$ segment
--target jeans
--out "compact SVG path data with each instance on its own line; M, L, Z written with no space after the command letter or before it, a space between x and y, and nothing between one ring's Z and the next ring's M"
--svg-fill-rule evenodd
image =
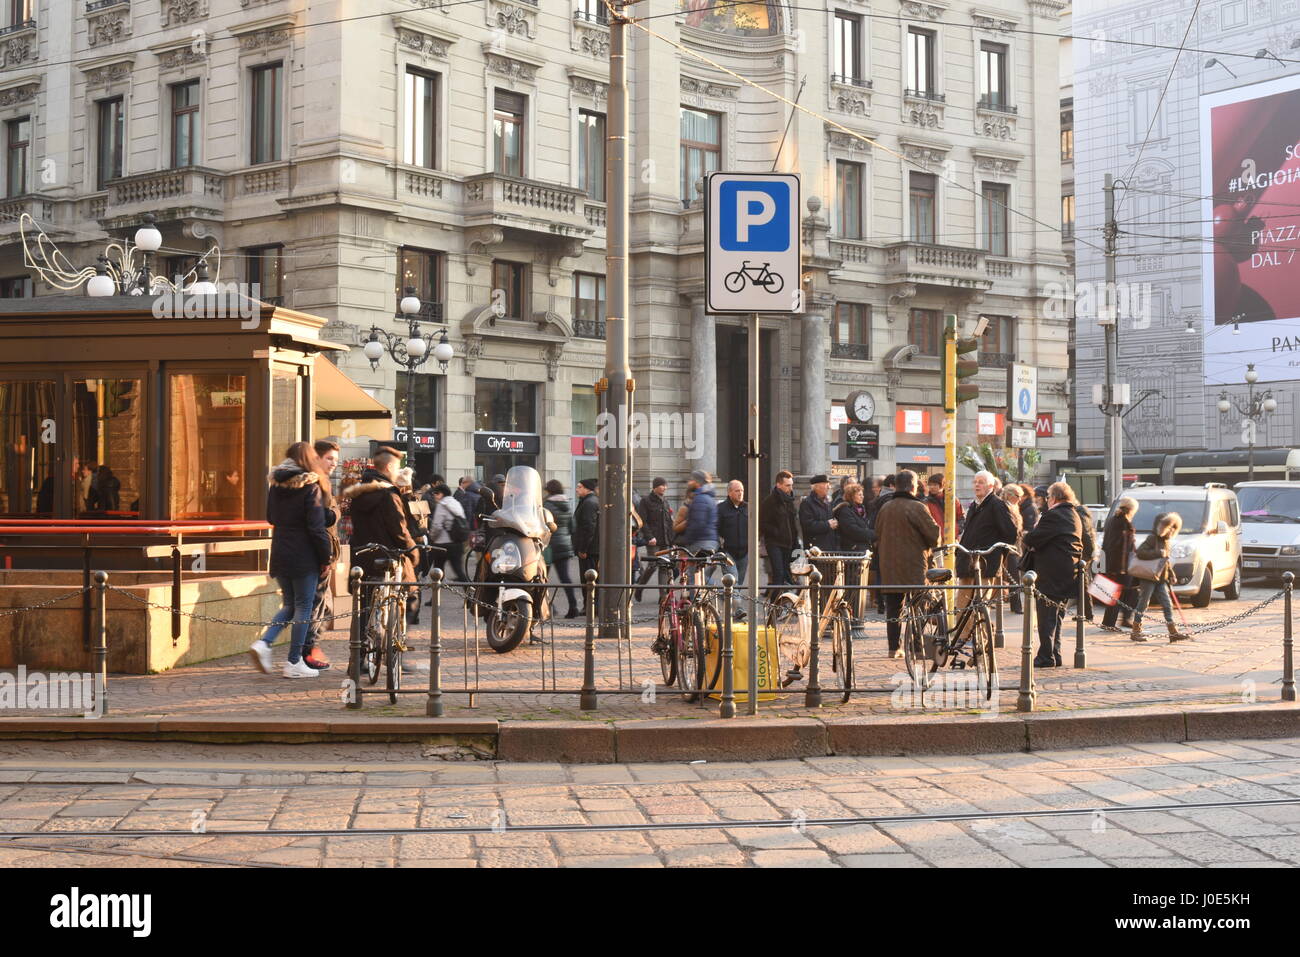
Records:
M310 629L315 596L320 575L317 570L297 577L281 576L277 578L282 598L282 606L276 613L261 638L268 646L272 644L286 623L293 621L288 659L289 664L298 663Z
M790 569L792 549L776 546L769 544L767 548L771 573L769 581L770 591L779 592L784 587L792 584Z
M309 656L324 631L332 629L333 625L332 621L327 625L324 619L333 615L333 605L330 594L330 583L334 573L334 567L332 563L329 568L319 576L315 591L312 614L312 620L307 637L302 649L302 654Z
M1036 601L1039 644L1037 655L1041 659L1060 660L1060 651L1061 629L1064 613L1064 605L1071 596L1039 596ZM1058 604L1048 604L1049 599Z
M553 558L551 566L555 571L559 579L565 586L563 590L568 602L568 608L571 613L581 606L576 594L577 589L572 587L573 579L570 572L571 564L571 557L564 558Z
M1163 610L1164 619L1168 624L1174 621L1171 597L1166 583L1143 580L1140 586L1138 599L1133 616L1134 627L1140 625L1145 611L1149 604L1153 594Z

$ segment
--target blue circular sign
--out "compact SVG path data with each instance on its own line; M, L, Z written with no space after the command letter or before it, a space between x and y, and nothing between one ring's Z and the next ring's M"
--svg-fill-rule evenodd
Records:
M1017 402L1019 410L1022 415L1027 415L1031 407L1031 397L1029 388L1023 388L1019 391Z

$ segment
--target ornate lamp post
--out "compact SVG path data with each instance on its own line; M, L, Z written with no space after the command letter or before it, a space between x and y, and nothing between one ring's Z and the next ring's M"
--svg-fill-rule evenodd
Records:
M422 305L413 287L407 287L398 308L408 321L408 335L404 338L373 326L363 347L363 353L370 362L372 369L378 369L379 361L386 352L407 373L407 452L407 464L413 468L416 446L414 420L414 373L432 357L439 363L440 371L445 373L454 352L444 328L437 333L421 333L417 317Z
M1218 398L1217 406L1220 412L1225 414L1234 409L1246 419L1243 423L1243 434L1248 446L1248 480L1253 480L1254 459L1257 425L1264 417L1277 410L1277 402L1270 389L1256 395L1255 386L1260 374L1254 369L1254 363L1249 363L1245 375L1245 380L1248 386L1248 401L1243 405L1236 396L1229 396L1226 390L1221 391Z

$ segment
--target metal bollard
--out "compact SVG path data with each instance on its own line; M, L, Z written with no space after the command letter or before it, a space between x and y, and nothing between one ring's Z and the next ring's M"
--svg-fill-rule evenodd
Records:
M996 603L994 629L994 648L1003 648L1005 644L1004 617L1004 607L1007 595L1003 587L1005 583L1004 576L1000 569L995 584Z
M1086 667L1085 634L1085 613L1087 598L1087 578L1086 571L1081 571L1079 577L1076 616L1076 645L1074 657L1074 668L1081 669Z
M432 592L429 685L426 707L426 715L432 717L442 717L444 713L441 685L441 622L440 603L444 574L441 568L432 568L429 573Z
M808 684L805 695L805 707L814 708L822 706L822 695L818 677L821 622L821 587L822 576L818 568L813 567L810 576L810 600L811 610L810 643ZM750 662L751 672L756 668L756 662Z
M97 712L99 716L107 715L108 711L107 668L107 611L106 607L108 574L103 571L96 571L94 577L98 594L98 617L96 629L97 635L94 651L95 674L99 681L99 698Z
M173 649L178 646L181 633L182 564L182 556L178 545L173 545L172 552L172 581L171 636Z
M361 622L362 590L361 580L363 573L361 568L354 566L349 570L349 590L352 595L352 610L350 628L348 678L351 685L351 693L346 703L348 709L357 710L362 708L361 679L362 621Z
M733 632L733 592L736 581L735 576L729 573L722 578L724 604L723 611L721 642L722 695L719 713L720 718L734 718L736 711L735 704L733 662L734 655ZM757 623L751 621L749 627L757 627Z
M1033 647L1036 613L1036 593L1035 585L1037 577L1036 572L1030 571L1022 575L1023 626L1022 643L1021 678L1016 710L1023 712L1033 712L1035 693L1033 667Z
M1282 700L1293 702L1297 700L1294 670L1292 610L1292 598L1295 573L1287 570L1283 575L1284 607L1284 619L1283 638L1284 654L1282 684Z
M580 710L592 711L597 709L597 694L594 677L594 664L596 617L596 587L597 573L595 569L588 569L584 575L586 608L587 612L583 664L583 682L580 694Z

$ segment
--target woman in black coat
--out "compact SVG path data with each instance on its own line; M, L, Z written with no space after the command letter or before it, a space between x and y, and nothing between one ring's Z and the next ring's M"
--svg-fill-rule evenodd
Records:
M874 534L867 524L866 509L864 502L864 488L858 484L850 484L844 490L844 498L833 508L833 517L838 520L837 531L840 548L845 551L865 553L873 542ZM861 632L866 605L865 592L856 591L848 594L848 601L854 612L854 630ZM861 563L851 561L846 563L845 585L853 586L864 584L861 580Z
M547 494L545 506L552 514L556 527L550 538L551 565L564 585L564 592L568 602L568 612L564 618L578 618L580 605L574 588L570 562L574 555L573 541L574 521L570 504L563 492L563 485L558 480L549 480L544 488Z
M1129 629L1131 625L1128 609L1132 608L1136 601L1136 589L1127 571L1128 565L1136 549L1136 537L1132 519L1139 507L1137 501L1129 497L1123 497L1118 502L1114 513L1106 523L1103 534L1104 574L1122 587L1118 603L1108 607L1104 613L1101 627L1105 630L1115 632ZM1120 620L1120 627L1116 626L1117 616ZM1121 609L1121 603L1128 608Z
M1057 482L1048 489L1048 509L1041 513L1037 525L1024 533L1023 540L1030 553L1029 564L1037 575L1039 648L1034 663L1036 667L1059 667L1062 663L1060 652L1060 631L1064 611L1063 604L1075 596L1077 576L1082 568L1083 543L1081 522L1070 499L1071 494L1068 484Z
M320 673L302 659L302 651L310 627L317 582L331 560L331 542L327 532L322 490L330 482L311 443L298 441L290 447L283 462L270 471L266 512L267 520L273 527L269 572L279 585L282 605L263 634L250 647L250 655L257 668L265 673L271 672L271 645L285 625L292 621L291 641L283 673L285 677L315 677Z

